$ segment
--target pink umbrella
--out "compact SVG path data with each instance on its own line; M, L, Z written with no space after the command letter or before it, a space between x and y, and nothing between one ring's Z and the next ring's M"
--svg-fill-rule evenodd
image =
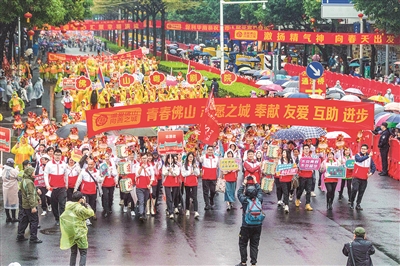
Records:
M343 101L356 102L361 102L361 99L358 97L354 95L346 95L339 100Z
M176 80L166 80L166 85L169 86L174 86L178 84L178 81Z
M278 92L283 90L283 89L280 85L276 84L271 84L269 85L265 85L260 87L259 89L266 91L278 91Z
M375 126L381 126L383 122L387 122L385 121L393 114L391 113L387 113L389 114L385 114L376 119L375 124Z

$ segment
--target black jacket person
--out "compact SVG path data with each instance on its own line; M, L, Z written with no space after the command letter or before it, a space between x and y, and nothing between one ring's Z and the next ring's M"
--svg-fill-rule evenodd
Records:
M342 251L344 255L348 257L346 266L373 266L370 256L374 254L375 250L370 241L366 240L365 229L361 227L357 227L354 231L354 240L351 242L345 244Z

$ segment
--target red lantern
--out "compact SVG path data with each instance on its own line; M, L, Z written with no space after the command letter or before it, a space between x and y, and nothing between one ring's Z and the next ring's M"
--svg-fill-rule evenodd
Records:
M28 12L24 14L24 16L27 20L27 23L30 23L30 18L32 18L32 14L29 12Z
M78 22L74 22L73 24L75 27L79 27L79 23Z
M61 32L62 34L66 34L64 33L68 32L64 29L62 29Z
M29 35L30 40L32 40L32 38L35 33L33 30L29 30L27 33L28 37Z
M358 16L361 20L362 19L364 15L361 13L359 13Z
M316 19L315 18L311 18L310 21L313 25L316 21Z

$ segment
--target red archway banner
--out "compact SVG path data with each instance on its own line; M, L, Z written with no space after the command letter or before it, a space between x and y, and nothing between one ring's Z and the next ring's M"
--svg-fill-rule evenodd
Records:
M85 61L90 57L88 56L80 56L64 54L54 53L50 53L49 51L48 56L48 62L64 62L73 60L74 61ZM102 59L107 59L111 58L113 60L123 60L137 58L142 58L143 54L142 49L136 49L138 50L134 50L124 53L116 54L109 56L101 56Z
M367 130L373 129L374 117L374 105L371 103L305 99L281 98L215 98L216 108L216 114L219 123L244 123L277 124L308 126L313 126L348 129ZM189 100L171 101L91 110L86 111L88 135L90 137L103 132L122 129L185 124L198 124L204 114L207 99L195 99Z

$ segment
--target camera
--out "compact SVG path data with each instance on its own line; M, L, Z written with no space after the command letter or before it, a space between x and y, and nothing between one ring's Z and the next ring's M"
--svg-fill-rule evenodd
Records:
M252 176L248 176L245 178L249 181L253 180L253 177Z

